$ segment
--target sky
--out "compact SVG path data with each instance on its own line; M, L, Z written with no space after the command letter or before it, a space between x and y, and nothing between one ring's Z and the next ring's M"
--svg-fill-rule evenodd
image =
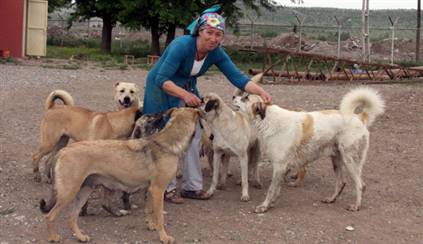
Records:
M342 8L357 9L361 9L362 7L363 0L303 0L303 4L294 4L289 0L275 0L286 6L291 7L295 6L296 7L300 6L301 7L325 7ZM417 0L369 0L369 10L382 9L417 9Z

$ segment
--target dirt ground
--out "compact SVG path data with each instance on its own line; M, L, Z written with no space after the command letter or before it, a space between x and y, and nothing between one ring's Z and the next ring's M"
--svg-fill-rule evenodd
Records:
M188 200L182 205L165 204L165 220L167 231L180 243L423 243L423 152L421 148L423 136L423 83L371 85L383 95L387 105L386 113L379 117L371 129L371 141L367 162L364 168L364 180L367 184L367 190L364 195L362 209L358 212L349 212L344 208L355 199L351 179L337 203L329 205L319 202L333 192L334 178L329 159L325 158L311 164L303 187L295 188L284 186L274 208L264 214L253 214L254 207L263 201L271 176L271 166L265 163L261 168L264 185L263 189L250 188L251 201L239 202L241 189L236 183L239 178L238 162L233 160L234 176L230 178L225 191L217 191L212 199L205 201ZM19 65L0 65L0 92L1 112L0 135L1 152L0 167L0 243L46 243L46 227L43 214L39 211L38 202L49 195L51 186L45 183L35 183L32 176L31 155L38 143L40 123L43 115L44 98L54 89L66 89L73 95L76 104L98 111L114 110L112 85L117 81L135 82L143 87L147 71L138 69L122 71L85 68L75 70L49 69L40 67L37 63L29 65L24 63ZM79 219L81 229L92 237L92 243L159 243L158 233L147 231L143 214L144 201L141 194L134 195L131 199L139 207L132 211L131 215L119 218L112 217L100 207L99 194L93 194L89 210L90 215ZM343 95L358 84L347 83L324 85L267 85L263 86L273 95L275 103L287 108L302 108L306 110L332 109L337 108ZM200 79L199 86L202 92L215 91L229 102L233 88L221 75L214 74ZM57 223L57 228L65 243L76 243L62 213ZM206 189L210 178L205 175ZM116 205L120 203L116 195ZM349 225L354 230L346 230Z

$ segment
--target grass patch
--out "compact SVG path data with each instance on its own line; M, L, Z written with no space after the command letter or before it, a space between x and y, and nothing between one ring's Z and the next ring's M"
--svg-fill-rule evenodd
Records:
M115 41L112 42L112 53L106 53L100 50L100 42L94 43L91 41L89 45L69 46L48 45L47 50L47 58L67 59L96 62L101 67L112 69L116 68L117 69L125 70L129 67L124 62L124 55L134 55L134 67L141 67L146 63L146 57L150 52L150 48L149 43L139 41L135 42Z

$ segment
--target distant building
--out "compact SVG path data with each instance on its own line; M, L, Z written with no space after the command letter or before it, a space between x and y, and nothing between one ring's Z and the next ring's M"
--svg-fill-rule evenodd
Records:
M27 55L34 56L46 56L47 30L48 2L47 0L0 0L0 55L2 56L23 57Z

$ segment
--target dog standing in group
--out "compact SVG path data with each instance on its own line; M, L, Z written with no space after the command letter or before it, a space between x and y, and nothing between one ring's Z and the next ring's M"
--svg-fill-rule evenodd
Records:
M261 187L260 177L257 169L257 165L260 155L260 146L258 142L255 129L251 126L247 116L242 112L233 111L219 96L213 93L209 93L203 98L205 105L205 119L213 134L213 173L212 182L207 192L208 196L212 196L218 185L223 188L226 180L228 164L231 156L237 156L240 161L241 171L241 180L242 190L241 201L249 201L248 182L248 173L253 174L254 178L253 186ZM219 169L222 165L222 170Z
M288 168L284 176L285 181L287 181L287 185L293 187L302 186L304 183L304 179L307 172L306 168L307 164L303 164L305 165L299 167L293 168ZM239 109L239 106L247 101L252 104L253 103L262 102L263 104L264 100L260 96L243 92L239 89L235 89L232 99L232 105ZM251 78L251 82L258 83L262 78L264 73L260 73ZM298 109L294 111L303 111L302 109ZM262 155L262 160L264 158ZM291 180L294 179L294 181Z
M275 202L280 192L280 182L287 169L302 167L305 163L314 161L323 156L330 156L336 176L335 190L333 195L324 200L325 203L333 203L341 193L346 184L343 173L343 168L347 169L355 184L356 200L354 204L350 205L347 209L351 211L357 211L361 208L362 194L365 189L365 185L362 179L362 169L365 162L369 145L369 133L368 128L374 121L376 117L384 112L384 102L379 94L373 89L363 87L352 90L343 97L340 106L340 110L327 110L312 112L298 112L290 111L274 105L267 105L261 102L250 102L248 98L238 104L240 109L248 113L260 136L263 147L273 166L273 177L266 198L262 204L256 207L255 212L260 213L267 211ZM360 108L359 114L354 113Z
M143 111L139 107L139 90L136 84L123 82L115 83L115 100L118 105L119 110L112 112L96 112L80 107L74 105L74 101L71 95L67 92L63 90L56 90L50 93L45 102L45 114L41 124L41 131L40 144L37 151L32 155L34 179L39 183L41 180L41 175L39 171L39 163L42 157L50 153L50 157L46 161L46 173L49 179L51 179L51 174L52 160L59 150L67 145L70 139L77 141L107 139L128 138L131 134L135 122ZM62 101L65 105L56 105L54 101L58 99Z
M54 190L48 204L45 200L40 200L40 209L44 212L49 212L46 218L49 241L58 241L62 238L54 231L54 221L61 210L73 201L73 206L69 220L70 227L77 238L82 242L86 242L90 240L89 236L83 234L78 227L77 220L81 208L97 185L101 185L111 190L120 190L128 192L139 189L141 184L149 184L147 200L145 210L147 225L150 230L158 230L162 243L173 243L174 239L165 232L163 221L163 200L164 192L171 179L175 177L179 161L188 147L194 135L196 126L203 111L191 108L172 109L169 113L170 119L163 130L145 139L129 140L103 140L76 142L58 152L57 162L55 166Z

